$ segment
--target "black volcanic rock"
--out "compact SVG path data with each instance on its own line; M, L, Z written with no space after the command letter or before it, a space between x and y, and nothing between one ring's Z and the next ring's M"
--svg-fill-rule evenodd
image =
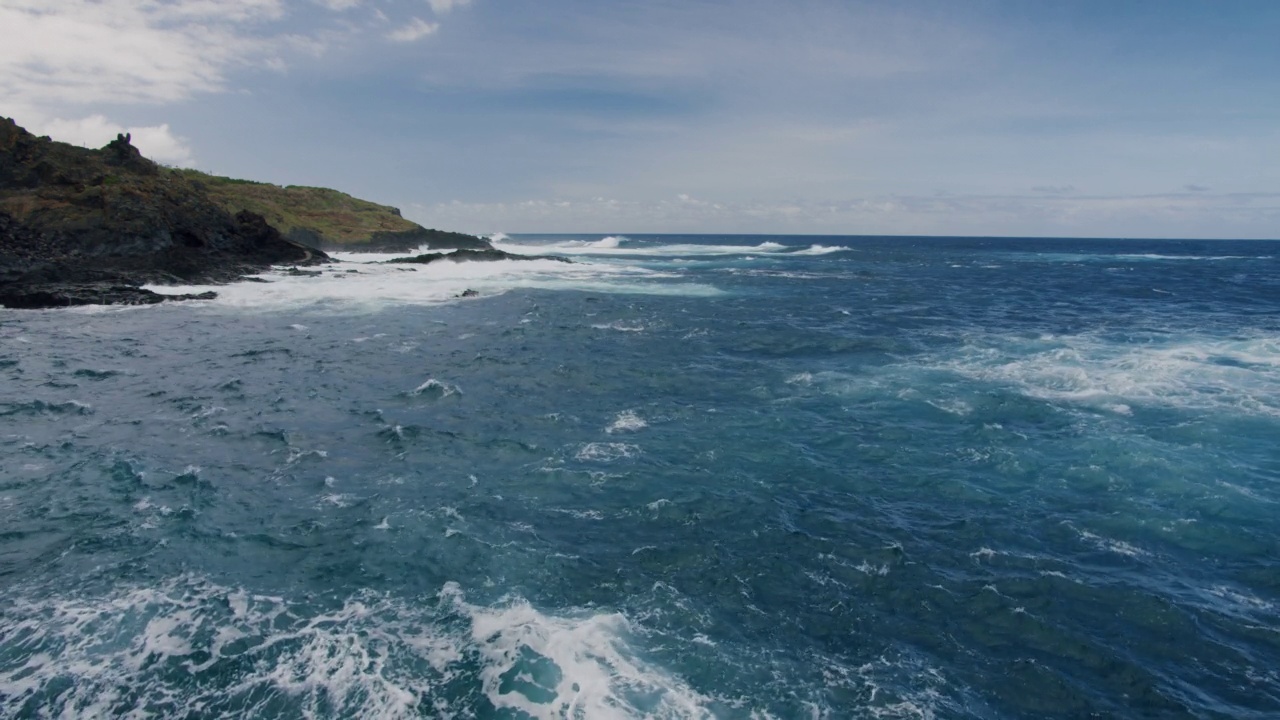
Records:
M232 217L189 180L144 158L123 134L99 150L89 150L31 135L8 118L0 118L0 303L8 307L42 307L119 302L150 303L172 298L140 290L142 284L228 282L276 263L311 264L328 261L325 253L284 237L260 216L244 211Z
M81 305L147 305L170 301L215 299L217 294L211 291L197 294L162 294L132 285L114 285L107 283L57 283L48 285L17 284L0 286L0 306L16 309L37 309Z
M407 264L428 264L439 261L463 262L484 261L515 260L552 260L568 263L572 261L565 257L546 255L519 255L492 248L474 250L464 249L448 253L428 253L415 256L394 258L383 263Z
M410 251L422 247L431 250L456 249L463 250L490 250L493 246L486 240L476 236L461 233L422 228L397 232L375 232L367 243L347 247L339 246L329 246L333 249L346 249L364 252L376 252L389 253Z

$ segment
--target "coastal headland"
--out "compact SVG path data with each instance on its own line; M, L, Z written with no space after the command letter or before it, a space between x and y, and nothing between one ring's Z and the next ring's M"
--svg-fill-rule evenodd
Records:
M212 292L195 295L160 294L147 290L142 285L218 284L236 281L275 265L315 266L331 261L323 249L398 253L418 248L496 252L485 238L424 228L401 217L397 209L365 201L327 188L288 187L217 177L192 170L165 168L142 156L128 135L121 135L100 149L87 149L33 135L10 118L0 118L0 306L31 309L90 304L151 304L165 301L212 298Z

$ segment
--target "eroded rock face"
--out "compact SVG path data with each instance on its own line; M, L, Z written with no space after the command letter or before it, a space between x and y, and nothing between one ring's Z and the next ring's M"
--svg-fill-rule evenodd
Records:
M149 295L137 287L143 284L227 282L276 263L307 264L328 261L325 253L282 236L260 216L245 211L233 217L212 202L198 186L144 158L123 134L99 150L89 150L31 135L8 118L0 118L0 303L8 307L37 307L135 301L150 303L171 298Z

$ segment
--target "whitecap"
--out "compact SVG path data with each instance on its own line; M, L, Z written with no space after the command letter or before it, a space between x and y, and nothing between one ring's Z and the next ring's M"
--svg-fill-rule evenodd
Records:
M592 324L591 328L601 330L612 330L620 332L636 333L645 331L646 327L642 324L638 323L627 324L620 321L616 321L611 323Z
M1034 341L998 336L970 345L950 358L942 359L935 367L979 380L1011 386L1027 396L1055 402L1083 405L1123 416L1132 415L1137 407L1158 406L1200 411L1215 410L1280 418L1280 340L1269 334L1246 339L1185 338L1175 342L1120 342L1094 335L1046 336Z
M682 680L639 656L630 643L641 631L623 613L571 609L561 614L543 613L516 596L490 606L469 603L458 584L447 583L434 601L408 601L378 593L360 592L331 607L317 607L184 575L150 587L127 587L96 597L9 596L0 623L0 637L22 645L22 661L0 666L0 716L27 715L35 701L48 716L200 716L274 717L282 703L299 717L337 716L397 719L428 716L471 717L481 704L531 718L707 718L709 701ZM466 685L475 689L460 696L455 690Z
M428 395L438 397L446 397L462 393L457 386L442 382L433 378L429 378L408 393L412 396L419 396Z
M504 251L525 254L544 254L647 257L656 258L706 257L742 255L815 255L841 251L847 248L828 248L818 245L799 250L773 241L764 241L755 245L735 245L708 243L681 243L665 245L648 244L644 245L630 244L625 236L609 236L593 242L574 240L547 243L521 242L509 242L495 243L495 247Z
M1079 536L1100 549L1133 558L1149 556L1149 552L1127 542L1105 537L1088 531L1078 530Z
M499 709L522 712L536 719L657 717L662 718L699 718L709 716L708 699L692 689L685 682L636 657L626 640L637 632L629 619L621 613L596 613L570 617L556 617L539 612L522 599L513 599L498 607L480 607L466 603L456 585L446 585L441 595L471 620L471 642L486 663L481 673L485 696Z
M966 416L972 413L972 407L968 402L955 398L947 398L949 399L931 400L926 400L927 404L952 415L961 416Z
M1235 589L1225 585L1216 585L1208 590L1209 594L1226 601L1238 608L1253 611L1272 611L1276 606L1271 602L1252 594Z
M321 496L321 502L340 508L346 508L351 506L355 499L354 495L342 493L332 493Z
M648 423L633 411L629 410L617 414L613 422L606 428L605 432L611 434L621 432L634 432L648 427Z
M818 244L812 244L809 248L796 251L790 254L797 255L816 256L849 251L850 248L842 246L825 246Z
M634 444L612 442L606 443L593 442L582 445L575 454L574 458L580 461L603 462L611 462L622 459L632 458L640 453L640 448Z

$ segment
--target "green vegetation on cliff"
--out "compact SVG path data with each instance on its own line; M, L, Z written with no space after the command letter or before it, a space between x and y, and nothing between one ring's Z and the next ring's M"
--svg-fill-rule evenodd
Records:
M411 249L493 251L488 241L469 235L426 229L400 217L396 209L363 201L334 190L305 187L283 187L164 168L142 156L126 133L99 149L88 149L33 135L9 118L0 117L0 307L41 308L83 304L146 304L175 299L207 298L211 295L163 295L141 287L147 284L194 284L232 282L275 265L320 264L330 260L317 246L378 252L400 252Z
M248 211L230 213L211 198L198 183L171 173L142 156L124 133L100 149L87 149L32 135L11 119L0 117L0 307L40 308L82 304L149 304L173 298L140 287L152 283L184 284L230 282L277 264L314 264L328 261L323 252L285 237L261 216Z
M489 246L486 241L471 235L426 229L402 217L398 209L356 198L334 189L303 186L284 186L217 176L190 169L175 169L171 171L201 186L214 201L233 214L245 210L261 215L284 235L294 240L329 249L360 249L397 251L425 245L435 248L457 247L479 249Z
M342 244L367 242L376 232L400 232L417 229L417 225L401 217L399 210L356 198L332 189L301 186L285 186L209 175L195 170L174 170L188 179L202 184L212 198L230 212L249 210L261 215L284 234L288 235L299 229L310 230L332 243Z

